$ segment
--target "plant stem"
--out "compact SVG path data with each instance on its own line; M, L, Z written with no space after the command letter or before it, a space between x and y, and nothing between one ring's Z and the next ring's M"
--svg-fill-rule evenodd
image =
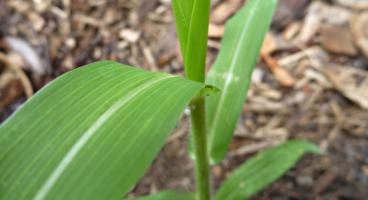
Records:
M196 175L197 191L199 200L210 200L210 191L209 170L209 166L207 150L207 140L205 120L205 97L202 96L192 99L191 108L192 135L194 147L196 170Z

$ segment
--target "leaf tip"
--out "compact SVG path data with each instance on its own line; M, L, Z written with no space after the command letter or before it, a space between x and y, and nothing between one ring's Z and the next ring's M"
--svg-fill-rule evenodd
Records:
M291 144L299 147L301 151L306 152L314 153L317 154L321 154L321 150L320 150L319 146L307 140L301 140L295 139L297 140L290 140L289 143Z

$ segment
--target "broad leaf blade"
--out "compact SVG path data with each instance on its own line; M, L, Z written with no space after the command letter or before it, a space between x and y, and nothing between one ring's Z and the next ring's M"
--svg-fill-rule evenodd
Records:
M184 59L185 71L188 78L196 81L203 82L205 78L204 76L205 70L205 65L207 48L208 28L210 5L210 0L173 0L172 3L174 15L175 15L176 25L180 43L181 51Z
M269 27L276 4L276 0L248 0L246 5L232 18L227 22L224 36L222 40L222 48L207 78L207 83L220 88L221 92L210 96L207 100L207 126L209 134L209 153L212 162L217 163L221 161L225 155L230 142L245 100L253 69L257 59L264 36Z
M216 194L215 200L243 200L248 198L273 182L279 178L294 165L305 152L319 153L319 148L313 144L306 141L294 140L295 141L290 141L269 149L256 155L241 166L225 181Z
M128 200L195 200L195 195L192 193L181 192L173 190L165 190L167 191L162 191L158 193L147 196L140 197L131 199Z
M154 73L108 61L101 61L72 71L54 81L43 89L37 94L0 127L0 199L120 199L135 183L151 162L163 144L169 132L174 126L182 111L191 98L202 89L203 85L189 80L161 73Z

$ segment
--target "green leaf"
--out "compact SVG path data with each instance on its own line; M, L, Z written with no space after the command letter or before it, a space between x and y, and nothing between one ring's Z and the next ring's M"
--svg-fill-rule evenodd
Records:
M133 186L146 169L157 154L187 103L203 88L203 84L166 74L150 72L109 61L101 61L77 69L62 76L48 85L39 92L0 127L0 199L28 199L40 200L45 199L59 200L72 199L98 199L121 199Z
M167 191L162 191L158 193L152 195L146 196L130 199L128 200L195 200L195 195L192 193L181 192L173 190L165 190Z
M246 5L233 17L227 22L224 36L222 40L222 48L207 78L207 83L220 88L221 92L210 96L207 100L206 117L207 115L207 128L209 135L209 151L211 162L216 163L220 162L224 157L227 151L228 146L231 141L235 127L245 101L247 92L251 79L251 75L254 67L265 35L269 27L276 4L276 0L248 0Z
M241 166L225 181L216 194L215 200L243 200L248 198L273 182L279 178L294 165L305 152L319 153L319 148L315 145L309 142L301 140L293 140L295 141L290 141L264 151L249 160Z
M201 82L204 82L205 67L207 47L208 29L209 16L210 6L210 0L172 0L173 12L175 16L177 30L179 38L181 50L184 60L186 76L190 79Z

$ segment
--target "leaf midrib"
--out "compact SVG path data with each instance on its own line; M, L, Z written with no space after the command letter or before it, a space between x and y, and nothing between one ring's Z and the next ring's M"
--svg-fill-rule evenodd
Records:
M230 85L233 76L233 72L235 69L235 65L239 57L240 53L239 47L240 47L243 41L246 38L245 35L246 28L247 30L249 26L252 21L252 19L248 19L240 35L240 39L236 46L235 51L236 49L235 54L230 66L228 76L226 77L224 86L222 89L223 93L221 95L219 102L216 107L215 112L214 121L210 124L217 124L219 119L220 114L223 108L224 108L222 105L224 100L227 95L228 89ZM215 128L214 130L212 125L209 135L210 136L209 149L212 149L213 144ZM250 18L254 18L254 17L253 13L258 9L253 9L248 15L252 17ZM258 5L259 1L257 1Z
M26 136L30 130L37 126L37 124L43 120L43 118L40 119L34 122L31 126L27 128L27 132L25 132L24 131L23 136ZM12 147L11 145L7 151L8 152L9 152L17 146L16 144L23 139L23 137L19 137L16 141ZM32 109L35 110L39 108L42 104L38 104ZM71 96L75 94L77 92L74 92L69 94L69 97L65 97L65 99L67 99ZM88 81L92 83L93 82L97 79L99 78L97 77L95 79L91 79L91 81ZM63 101L58 102L60 103L56 103L56 106L61 105ZM8 153L1 152L3 153L3 157L4 156ZM50 113L45 113L45 117L46 116ZM21 121L20 120L19 124L23 122L25 120ZM120 77L118 77L114 79L118 79ZM53 127L49 127L50 130ZM60 88L61 90L64 86ZM80 101L83 99L78 100ZM91 92L90 94L92 94ZM45 132L47 132L46 130Z
M24 173L26 173L27 172L29 168L31 168L34 162L37 162L38 157L36 156L35 156L31 163L27 163L27 165L24 169L23 167L23 173L22 171L20 176L19 174L19 177L22 177ZM78 119L79 115L75 115L71 120L73 120ZM119 79L119 77L117 75L116 78L111 79L111 81L116 80L114 79ZM48 166L49 162L45 164L43 169L41 171L47 166ZM90 92L89 95L85 96L86 97L87 97L91 94L95 93L94 92ZM59 131L60 132L62 131L60 130L54 135L58 135ZM118 85L117 85L112 88L119 87L119 85ZM37 138L36 140L32 143L37 143ZM51 131L52 127L52 126L50 126L49 128ZM8 189L11 190L14 188L12 187ZM78 100L80 101L84 100L82 99L84 98L80 99ZM28 130L32 129L32 125ZM45 116L49 115L46 112ZM130 77L133 79L134 79L134 76ZM41 135L38 139L42 138ZM35 122L36 125L39 122ZM43 131L46 132L48 132L48 130ZM68 137L67 139L64 141L68 141ZM28 151L28 149L23 150L26 151ZM32 146L30 145L29 145L28 148ZM130 72L127 72L128 75ZM96 87L99 88L100 86ZM64 144L63 142L62 147ZM38 155L41 156L41 154ZM132 72L134 71L130 71Z
M137 132L135 135L137 136L133 138L131 138L131 140L124 150L121 152L120 153L120 154L124 154L130 151L127 150L131 148L130 147L138 137L140 134L140 132ZM104 173L105 173L110 170L112 169L107 168L106 168ZM113 162L110 166L110 168L116 164L117 164L116 161L114 164ZM160 112L161 108L160 110L160 107L158 107L157 112ZM140 151L146 151L143 149L148 147L146 147L142 147L142 150ZM106 152L106 154L109 154L109 152ZM162 104L162 108L163 106L165 104ZM122 138L119 140L123 140L123 138ZM185 93L185 90L182 91ZM145 126L148 124L143 125ZM144 129L144 127L141 128ZM139 123L138 121L137 123Z
M130 92L115 103L96 120L88 130L84 133L82 135L78 140L72 147L64 157L46 181L41 187L39 191L35 194L34 200L43 200L47 195L54 185L59 179L63 173L86 143L91 139L101 126L111 117L123 106L131 101L136 96L147 89L152 87L156 84L164 80L171 78L176 78L169 76L164 76L156 79L152 79L141 85L135 90Z

